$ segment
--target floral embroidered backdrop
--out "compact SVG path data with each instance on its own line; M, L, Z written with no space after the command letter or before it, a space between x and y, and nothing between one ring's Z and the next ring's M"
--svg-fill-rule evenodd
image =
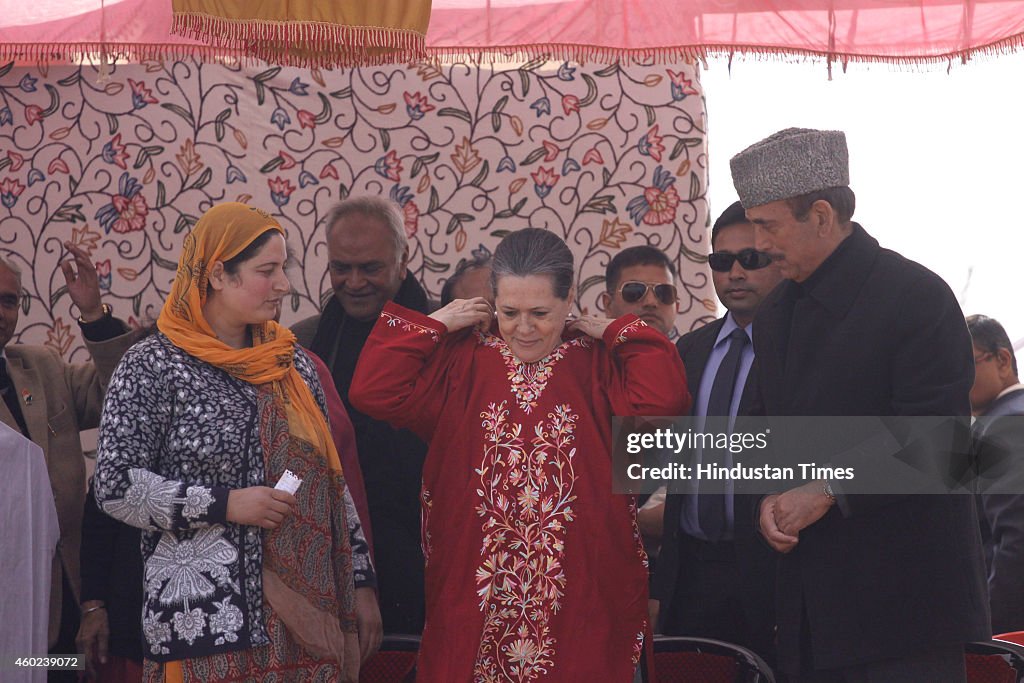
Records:
M527 226L548 228L565 238L577 256L580 307L594 313L606 263L619 248L647 242L663 248L681 270L679 330L684 331L715 314L706 264L706 116L696 69L688 64L639 66L560 64L538 60L510 66L423 63L354 70L325 71L185 61L120 65L104 76L95 66L0 67L0 253L22 265L24 294L18 341L48 344L76 360L85 355L58 263L68 239L86 248L96 262L106 302L132 324L154 319L172 280L182 239L204 210L218 201L244 201L273 212L287 229L297 265L290 271L295 291L281 318L286 325L313 313L328 287L322 221L332 204L351 193L389 196L402 207L413 250L411 268L435 298L454 265L478 251L491 251L505 232Z

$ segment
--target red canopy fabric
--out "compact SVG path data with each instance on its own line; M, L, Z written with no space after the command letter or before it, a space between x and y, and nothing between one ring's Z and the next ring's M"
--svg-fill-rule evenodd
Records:
M427 53L439 58L470 57L481 61L546 57L584 61L671 61L737 53L822 56L831 61L872 61L914 63L966 59L976 53L1000 53L1024 46L1024 0L686 0L434 0L427 37ZM0 18L0 59L58 61L98 55L141 60L151 57L220 54L227 50L171 35L171 0L2 0Z

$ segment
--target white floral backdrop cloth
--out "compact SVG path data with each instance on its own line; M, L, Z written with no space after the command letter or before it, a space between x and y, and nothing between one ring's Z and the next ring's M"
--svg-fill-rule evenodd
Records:
M182 240L204 210L221 201L244 201L268 210L286 227L296 264L290 271L294 292L281 318L285 325L314 313L328 291L323 221L331 206L345 196L367 193L389 197L401 205L412 244L411 269L434 298L457 263L477 252L490 252L506 232L528 226L551 229L566 240L577 256L579 309L595 313L607 262L620 248L648 242L669 254L681 271L678 331L686 331L713 317L715 308L707 267L707 150L705 109L696 68L690 64L631 66L534 61L510 66L422 63L353 70L323 71L182 60L117 66L105 74L94 66L0 67L0 252L23 268L22 318L15 341L49 344L72 360L86 357L58 262L67 255L62 243L68 239L86 249L96 263L106 302L133 325L154 320L172 281Z

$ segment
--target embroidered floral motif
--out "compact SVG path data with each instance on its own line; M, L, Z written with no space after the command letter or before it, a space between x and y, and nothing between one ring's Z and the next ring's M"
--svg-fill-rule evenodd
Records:
M206 616L202 609L197 608L183 612L175 612L173 616L173 623L174 629L180 637L192 645L196 638L200 637L205 628Z
M252 473L263 474L266 463L262 440L255 449L249 424L260 415L257 388L186 354L158 332L129 350L110 384L119 388L108 395L108 430L100 433L101 450L111 457L97 464L96 492L106 511L114 510L120 519L145 528L140 548L146 565L145 608L141 610L146 637L145 654L164 659L184 659L199 651L210 654L231 649L243 641L255 647L269 644L264 615L264 596L258 580L263 567L264 535L245 526L211 524L214 502L203 512L209 496L216 501L215 491L205 492L200 482L220 481L243 486ZM304 352L295 352L294 364L322 407L324 400L313 364ZM151 427L139 422L139 414L166 417L167 401L173 401L173 419L165 426L166 438L155 444ZM352 567L363 566L355 551L358 546L372 577L364 538L353 515L347 515L352 548ZM186 631L195 626L191 610L203 611L206 627L191 646L174 626L174 612L183 613L179 620ZM226 597L240 611L241 625L238 631L233 609L218 616ZM242 576L251 580L243 591ZM224 396L239 397L230 401L220 400Z
M632 662L634 666L638 664L642 653L644 640L644 630L641 630L638 634L633 646L633 651ZM643 623L643 629L646 629L646 618Z
M174 504L182 504L182 515L188 519L196 519L206 514L214 499L211 490L205 487L195 486L188 487L185 498L178 496L179 483L173 480L167 479L145 469L135 468L129 470L129 485L123 498L106 501L102 507L110 515L133 526L147 529L155 527L163 529L174 529Z
M155 654L169 654L169 649L162 644L171 640L171 628L170 624L162 621L163 612L154 612L148 609L143 621L143 631L146 639L150 646L151 652Z
M556 363L562 359L570 347L590 348L593 340L589 337L577 337L563 343L542 359L532 363L526 363L517 358L502 338L492 334L477 331L478 339L482 345L499 350L507 369L507 377L511 384L511 389L517 400L520 408L527 414L531 413L545 388Z
M642 320L639 319L630 323L621 329L614 341L614 345L622 344L627 341L628 333L642 327L647 327L647 324Z
M630 516L633 535L635 546L635 550L642 563L645 568L649 568L649 563L648 556L645 549L642 535L637 522L637 507L635 497L630 500Z
M146 579L150 588L164 584L159 596L160 603L164 605L185 604L187 609L187 600L204 598L214 594L215 586L207 577L208 576L221 585L230 585L228 567L237 560L237 550L230 542L222 537L224 529L221 525L198 530L193 538L179 541L172 533L163 534L156 549L146 564Z
M174 496L177 492L177 484L147 470L134 468L129 470L129 486L123 498L105 502L103 508L109 514L131 525L143 528L149 528L154 524L162 528L170 528L172 524Z
M214 500L211 490L205 487L197 486L189 486L186 491L186 496L182 510L182 514L185 518L192 519L196 519L206 514L209 507Z
M386 311L382 311L381 316L386 322L389 327L394 327L400 325L402 330L414 332L429 335L434 343L439 343L440 337L438 331L432 328L421 325L390 313Z
M230 602L229 597L221 601L212 603L217 607L218 612L210 616L209 625L212 634L224 634L216 639L215 644L220 645L226 642L236 642L238 638L237 633L243 626L243 616L241 610Z
M538 424L528 445L521 434L522 425L508 422L507 402L502 401L481 414L486 443L482 465L475 471L480 480L478 515L484 519L481 555L484 559L475 573L480 610L485 614L484 629L474 669L474 681L512 681L524 683L545 675L554 664L556 640L550 633L550 618L559 611L566 583L563 562L567 525L575 519L573 490L575 482L573 436L577 417L568 405L559 405L548 416L550 422Z

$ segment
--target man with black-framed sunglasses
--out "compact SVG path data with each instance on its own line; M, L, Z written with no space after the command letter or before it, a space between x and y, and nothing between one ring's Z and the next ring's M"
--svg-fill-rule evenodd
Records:
M767 252L756 249L754 245L754 228L746 219L744 211L739 202L735 202L720 216L712 230L711 246L713 250L708 259L716 292L723 305L737 325L746 328L750 326L761 302L782 280L782 276L772 258Z
M692 489L671 491L664 506L664 534L651 588L651 616L658 634L705 637L736 643L751 649L769 662L774 662L773 553L759 538L752 524L756 499L727 492L702 492L696 483ZM698 420L713 416L749 414L754 387L750 372L755 352L750 340L753 318L762 300L783 278L767 253L754 249L754 231L738 201L717 218L712 230L709 260L715 290L726 310L726 315L681 337L676 344L686 369L687 383L693 394L693 414Z

